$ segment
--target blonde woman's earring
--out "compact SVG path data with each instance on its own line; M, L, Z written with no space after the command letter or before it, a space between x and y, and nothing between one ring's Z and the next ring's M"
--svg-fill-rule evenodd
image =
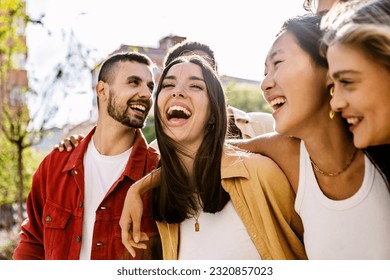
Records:
M332 121L335 115L335 112L331 109L329 113L329 117ZM329 93L332 98L334 94L334 86L333 84L330 88Z
M332 110L331 109L329 113L329 117L332 121L335 115L335 112Z

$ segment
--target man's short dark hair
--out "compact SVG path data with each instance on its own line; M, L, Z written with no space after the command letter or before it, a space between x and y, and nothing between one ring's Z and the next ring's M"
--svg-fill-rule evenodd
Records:
M153 63L149 57L143 54L136 52L125 52L121 53L118 53L114 54L109 57L102 63L98 78L98 81L109 82L112 80L113 76L113 70L117 63L120 62L131 62L133 61L138 62L144 64L148 66L152 66L154 64Z

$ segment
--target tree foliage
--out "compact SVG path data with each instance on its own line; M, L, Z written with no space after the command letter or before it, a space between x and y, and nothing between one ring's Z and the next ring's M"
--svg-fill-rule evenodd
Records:
M4 135L0 134L0 167L0 205L5 204L11 204L17 201L17 192L18 194L16 176L14 176L14 170L17 170L17 159L16 161L17 153L15 147L15 145L13 145L6 139L5 139ZM38 152L33 149L29 148L24 150L23 159L24 160L23 181L24 185L31 186L32 176L37 168L44 155L42 153ZM23 196L26 197L29 191L29 188L25 188L24 191Z
M18 30L19 32L18 24L20 24L20 21L24 21L28 19L24 15L25 7L25 3L20 0L1 0L0 3L0 70L3 79L4 78L3 74L13 67L13 55L16 53L26 53L26 47L23 41L23 38L18 36Z
M24 31L27 23L43 24L42 19L32 20L26 13L25 2L21 0L0 0L0 97L0 138L5 148L2 152L1 167L7 166L12 178L6 180L3 185L7 184L8 191L3 193L4 197L0 201L11 201L16 198L19 206L18 211L19 223L24 219L22 210L28 190L25 186L30 184L31 171L36 168L33 155L30 149L34 145L38 144L46 134L47 126L54 117L58 110L60 102L70 93L85 93L77 91L71 86L77 76L79 80L84 77L80 74L83 69L91 76L91 69L86 61L90 59L90 50L82 46L75 38L73 33L70 34L68 50L64 62L58 64L48 78L37 88L33 89L27 81L27 73L20 61L27 58L26 41ZM33 71L29 71L29 78L34 81ZM31 110L31 103L34 103L35 110ZM20 82L21 78L25 78L26 82ZM91 62L94 67L96 62Z
M230 105L246 112L265 112L269 113L272 111L269 105L265 101L263 97L261 92L260 85L248 84L238 84L233 81L224 87L227 103Z
M0 127L2 134L2 139L8 140L11 145L8 165L12 166L16 164L14 171L16 175L11 177L16 181L18 190L17 195L19 203L19 223L23 219L22 212L24 186L23 181L23 150L32 145L27 141L28 135L27 128L30 121L28 107L26 103L26 98L27 85L22 81L27 79L26 72L16 63L17 57L21 57L25 59L27 53L24 34L24 28L26 23L25 8L25 3L20 0L2 0L0 3L1 8L0 17L0 73L1 113L0 117L1 123ZM15 182L11 183L7 192L8 197L12 196L12 186L15 186Z
M16 170L16 154L13 146L10 142L5 139L4 135L0 135L0 167L1 165L0 172L0 205L8 203L8 204L16 201L16 193L17 193L15 181L15 176L10 176L10 170Z

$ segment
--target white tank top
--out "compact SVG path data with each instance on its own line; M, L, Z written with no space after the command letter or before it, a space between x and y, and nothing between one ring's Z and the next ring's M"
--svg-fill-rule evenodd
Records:
M195 218L187 219L180 224L180 243L178 256L180 260L237 260L259 260L261 258L242 221L236 211L233 204L230 200L227 204L221 211L214 214L202 212L198 217L199 227L199 231L195 232Z
M365 155L365 171L363 183L360 188L352 197L342 200L335 201L326 197L321 190L317 182L308 153L302 140L301 142L300 158L299 185L295 205L295 209L300 216L304 226L304 243L309 259L329 259L333 260L342 259L356 260L383 259L390 259L390 195L383 178L367 157Z

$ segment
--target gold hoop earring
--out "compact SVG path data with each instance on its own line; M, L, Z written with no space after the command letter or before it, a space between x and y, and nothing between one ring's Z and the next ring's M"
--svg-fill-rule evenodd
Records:
M333 98L334 94L334 86L333 84L330 88L329 93L332 98ZM335 115L335 112L331 109L329 113L329 117L332 121Z
M329 113L329 117L332 121L335 115L335 112L331 109Z

